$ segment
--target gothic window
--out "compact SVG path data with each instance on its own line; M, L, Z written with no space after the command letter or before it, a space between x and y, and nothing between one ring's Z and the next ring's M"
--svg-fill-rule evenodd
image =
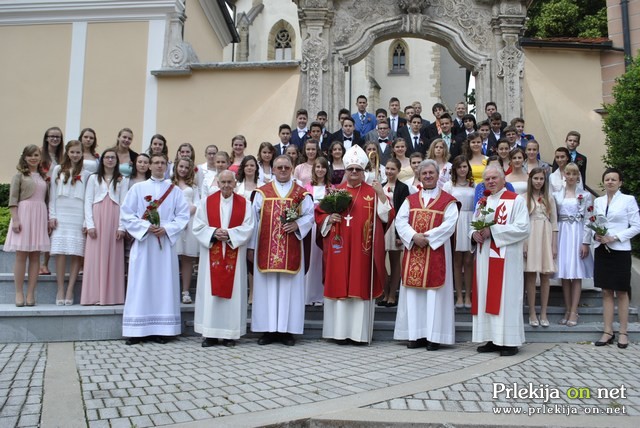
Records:
M292 57L291 49L292 51L291 38L289 33L286 29L282 29L276 33L275 38L275 60L290 60Z
M405 42L401 40L397 40L392 42L390 46L389 57L389 74L400 74L404 75L408 74L408 48Z
M268 46L267 59L279 61L290 60L294 59L295 53L295 38L296 34L292 26L287 22L283 20L279 20L272 28L269 35Z

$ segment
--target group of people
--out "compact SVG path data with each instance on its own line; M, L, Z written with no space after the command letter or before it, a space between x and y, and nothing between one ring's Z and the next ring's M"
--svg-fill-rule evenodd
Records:
M455 342L455 309L468 308L473 316L473 341L485 342L477 351L514 355L524 341L523 302L526 290L531 327L549 327L547 312L550 277L561 278L566 311L559 324L577 326L581 279L593 277L603 293L605 331L596 345L613 343L614 295L618 298L620 328L618 347L629 344L626 334L630 281L630 239L640 232L640 220L635 198L621 194L622 172L608 168L602 178L607 194L593 201L585 186L586 157L577 152L581 134L571 130L564 146L556 150L553 167L540 160L538 142L524 131L524 119L516 118L507 127L493 102L486 105L487 120L479 124L460 102L451 116L440 102L433 106L434 123L422 119L419 102L406 107L401 117L399 100L391 98L388 109L367 113L367 97L359 96L353 116L346 108L339 111L340 131L326 132L327 113L319 112L310 127L306 110L296 112L296 129L281 124L277 144L261 143L256 157L246 154L247 142L242 135L232 137L230 154L211 144L205 148L206 163L196 166L193 146L181 144L172 163L168 159L167 140L159 134L152 136L147 154L131 150L132 130L120 130L115 147L96 155L96 132L88 128L63 148L60 128L47 129L42 146L26 146L11 185L11 224L4 250L16 252L16 306L34 305L37 274L47 270L47 261L40 267L40 251L56 255L59 305L73 304L74 284L83 264L82 304L124 304L123 333L130 345L149 337L161 342L181 332L180 303L191 303L190 286L194 264L199 257L194 329L203 336L203 348L220 343L231 347L247 330L247 306L252 303L251 330L262 334L257 343L295 345L294 335L304 332L305 305L323 305L323 336L340 344L366 344L372 340L375 306L398 306L394 338L407 341L410 348L424 347L432 351ZM65 291L65 257L72 256L68 285ZM540 278L540 316L536 312L536 279ZM29 277L26 298L22 288L28 259ZM125 299L125 246L129 260ZM349 202L337 210L340 198ZM589 248L595 246L595 264Z

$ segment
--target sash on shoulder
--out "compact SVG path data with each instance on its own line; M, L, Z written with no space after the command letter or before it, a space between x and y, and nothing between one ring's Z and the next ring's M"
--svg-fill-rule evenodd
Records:
M229 299L232 297L238 252L237 248L233 249L220 241L216 241L209 250L210 279L211 283L211 292L212 296ZM209 225L217 228L221 228L221 217L220 212L221 194L219 191L207 197L207 214ZM244 197L233 193L232 211L228 227L229 228L240 226L244 220L246 208L246 203Z
M487 278L487 288L485 312L489 314L500 315L502 291L504 283L504 278L505 258L506 250L496 246L495 241L491 239L489 251L489 262ZM513 207L517 194L506 190L500 197L500 202L495 211L494 220L495 224L500 225L507 224L512 212ZM477 315L478 311L477 292L477 273L473 278L472 309L472 315Z

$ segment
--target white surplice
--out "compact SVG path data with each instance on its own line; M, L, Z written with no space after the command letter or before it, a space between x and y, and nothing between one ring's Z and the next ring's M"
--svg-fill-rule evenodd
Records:
M437 289L422 289L401 285L394 334L394 339L414 341L423 338L435 343L444 344L455 344L455 323L451 241L451 237L455 231L458 217L458 210L455 202L447 205L441 225L432 229L425 233L431 249L435 250L443 246L445 253L446 273L444 286ZM396 219L396 229L405 247L411 250L414 245L412 238L417 232L409 225L409 202L405 200L398 213ZM422 196L426 207L430 199L438 197L440 193L437 188L432 190L422 190Z
M492 237L497 247L505 251L505 260L500 310L498 315L486 314L486 300L490 251L490 240L486 240L482 246L476 245L475 273L477 277L477 292L478 314L473 316L473 323L472 342L479 342L490 341L499 346L520 346L524 341L523 306L524 285L523 274L524 269L523 252L523 245L529 234L529 216L526 201L522 196L517 196L513 204L512 211L507 224L502 225L496 224L490 227ZM486 207L496 209L501 202L500 197L505 189L487 197L487 203ZM472 227L469 232L470 238L474 231Z
M264 198L260 192L256 192L252 206L255 216L258 229L254 235L249 248L255 249L254 260L254 273L251 330L255 332L274 332L298 334L303 334L305 313L304 260L304 253L301 248L301 259L300 269L296 274L282 273L264 273L259 271L257 264L257 252L261 251L257 247L260 221L268 221L268 219L261 219L261 211ZM299 229L294 232L297 239L301 242L310 231L314 222L314 204L311 197L305 197L301 204L301 215L296 221ZM275 189L282 198L288 194L293 185L293 180L285 183L276 182Z
M211 239L217 228L209 225L207 206L207 199L200 200L193 222L193 232L200 243L200 257L195 305L194 330L207 338L230 339L238 339L246 333L247 319L247 270L246 247L254 232L255 224L251 205L247 200L243 199L245 206L245 214L242 224L232 228L228 228L231 217L233 206L233 196L225 199L221 194L220 203L221 229L227 229L230 239L223 244L223 255L230 249L238 249L236 265L233 282L233 291L230 299L212 296L209 256L209 250L211 246Z
M135 184L128 192L121 208L121 220L126 230L135 240L131 247L129 263L128 283L123 315L123 337L143 337L153 335L174 336L181 333L180 295L178 258L174 245L182 230L187 226L190 216L189 207L179 187L175 186L158 209L161 225L166 231L165 236L161 237L162 250L156 236L148 231L151 222L141 219L149 203L144 197L149 195L155 200L161 198L170 185L170 181L151 179Z

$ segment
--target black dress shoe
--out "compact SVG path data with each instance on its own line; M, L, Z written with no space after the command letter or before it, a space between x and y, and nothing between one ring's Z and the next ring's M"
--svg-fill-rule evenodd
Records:
M204 338L202 342L202 347L205 348L213 346L218 344L218 339L216 338Z
M334 342L338 345L342 346L350 344L348 339L335 339Z
M258 345L267 345L273 343L274 339L274 337L272 333L264 333L258 340Z
M415 349L420 348L426 346L428 346L428 342L426 338L420 338L420 339L413 341L409 341L407 345L408 350L409 349Z
M155 343L161 344L165 344L168 343L169 339L167 336L163 336L155 335L157 336L152 336L151 340L152 339Z
M427 351L435 351L439 350L441 344L433 342L428 342L426 346Z
M294 346L295 344L295 340L292 335L293 334L288 333L284 333L281 337L281 343L286 346Z
M234 340L228 339L223 339L222 344L223 346L228 347L235 347L236 343Z
M368 344L368 342L355 341L350 339L349 338L350 343L355 346L367 346Z
M125 344L129 346L133 345L138 344L142 341L142 338L138 337L129 337L125 342Z
M484 345L482 345L477 348L477 352L481 353L485 353L501 351L502 347L494 344L491 340Z
M597 347L604 346L609 344L613 344L615 338L615 334L614 333L604 332L602 333L605 334L609 336L609 339L605 341L599 341L595 342L595 346L599 346Z
M500 356L512 356L517 354L519 349L515 346L503 346L501 350L500 351Z

